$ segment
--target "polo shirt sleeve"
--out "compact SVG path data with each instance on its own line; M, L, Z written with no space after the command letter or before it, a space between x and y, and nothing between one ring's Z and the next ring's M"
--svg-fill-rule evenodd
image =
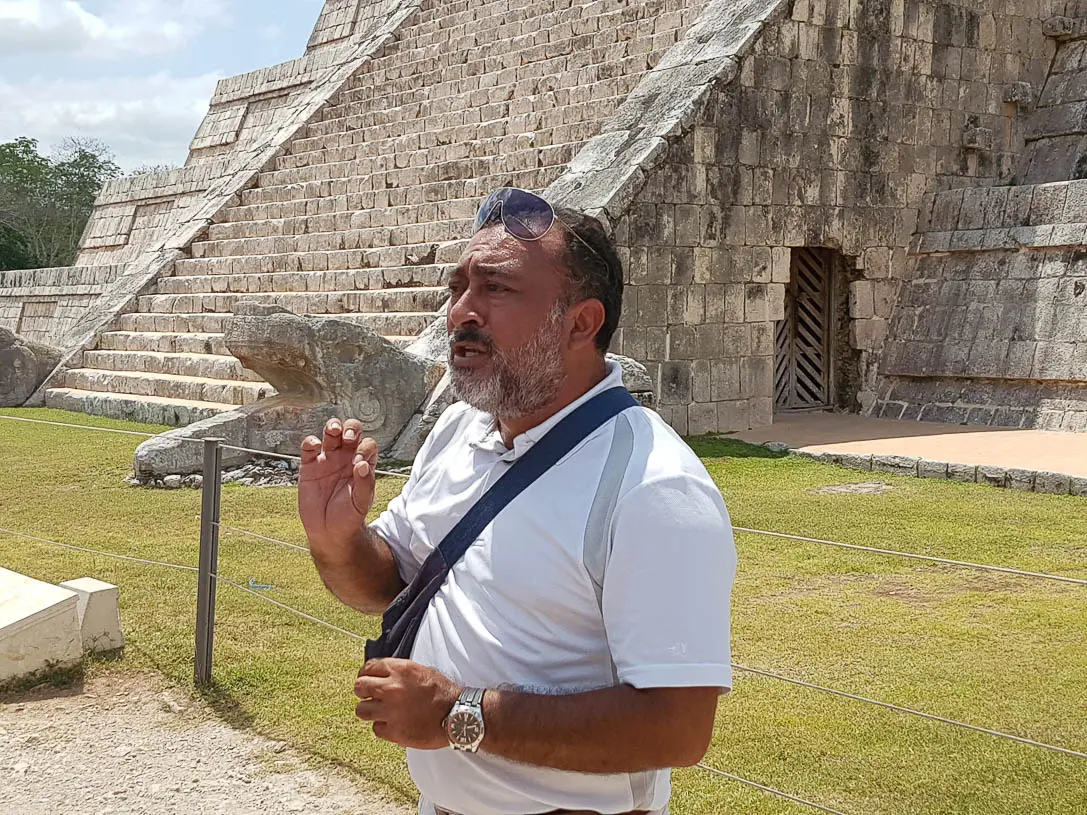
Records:
M455 405L444 412L425 440L414 460L410 476L399 494L390 501L385 511L370 525L370 529L380 535L388 544L396 562L400 576L406 583L410 583L421 567L421 563L409 548L413 538L413 531L408 512L408 507L421 474L426 469L434 454L434 439L444 437L446 426L458 419L461 413Z
M412 539L412 530L407 514L407 505L416 477L420 455L413 466L412 473L399 495L392 499L383 513L370 525L370 529L382 537L388 545L396 562L399 574L405 583L410 583L421 566L410 550L410 543Z
M737 560L730 520L722 496L710 479L688 474L655 478L635 487L617 502L612 528L612 546L603 581L602 610L609 643L619 682L639 688L664 687L732 687L730 648L730 601Z

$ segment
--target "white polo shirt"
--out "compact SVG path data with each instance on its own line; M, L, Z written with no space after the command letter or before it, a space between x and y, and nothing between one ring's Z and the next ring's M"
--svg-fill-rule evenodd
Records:
M453 568L422 621L411 657L465 686L563 695L625 683L638 688L730 686L730 594L737 562L731 527L722 496L696 455L655 412L635 406L602 426L509 504ZM505 447L491 417L460 402L444 412L419 454L404 489L372 527L389 542L404 580L409 582L427 556L474 503L508 468L565 415L600 391L623 384L619 365L610 362L606 380L548 421L514 439L512 451ZM520 764L487 753L467 754L447 748L435 751L407 750L408 770L423 796L443 808L468 815L517 815L563 809L583 809L603 813L664 809L671 793L669 770L629 774L582 774Z

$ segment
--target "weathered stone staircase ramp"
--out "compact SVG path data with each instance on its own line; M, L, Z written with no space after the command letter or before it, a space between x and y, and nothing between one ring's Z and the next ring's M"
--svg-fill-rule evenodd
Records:
M586 5L432 0L400 31L397 44L366 65L235 202L219 214L207 232L129 313L121 314L59 386L46 392L48 406L180 426L270 396L275 392L228 353L222 338L237 302L271 301L298 314L331 315L370 327L398 344L406 344L435 319L444 299L443 273L460 254L480 198L499 185L543 190L561 175L580 149L696 18L701 4L693 0L602 0Z

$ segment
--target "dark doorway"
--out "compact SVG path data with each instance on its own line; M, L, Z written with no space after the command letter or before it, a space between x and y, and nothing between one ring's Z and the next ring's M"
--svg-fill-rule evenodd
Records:
M776 338L775 407L779 410L821 409L830 406L834 400L832 338L835 332L833 301L833 254L829 249L805 248L792 249L790 282L786 292L784 319L778 323Z

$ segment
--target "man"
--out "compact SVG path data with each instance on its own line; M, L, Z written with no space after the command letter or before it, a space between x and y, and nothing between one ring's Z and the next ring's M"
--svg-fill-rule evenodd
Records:
M718 696L730 687L729 605L736 560L729 520L721 495L691 449L653 411L633 406L606 422L502 510L453 567L423 616L410 659L374 659L365 664L356 683L357 713L382 738L406 747L409 770L422 795L421 815L528 815L532 813L667 813L670 767L697 764L710 744ZM373 499L377 449L356 420L329 420L320 439L310 436L303 444L299 491L300 511L322 580L343 602L365 613L381 613L418 572L422 563L480 496L562 419L597 394L621 384L621 370L604 355L621 314L622 270L614 248L596 219L550 205L530 193L506 188L487 198L476 222L477 230L449 281L450 377L460 402L444 412L419 453L405 488L373 525L364 524Z

